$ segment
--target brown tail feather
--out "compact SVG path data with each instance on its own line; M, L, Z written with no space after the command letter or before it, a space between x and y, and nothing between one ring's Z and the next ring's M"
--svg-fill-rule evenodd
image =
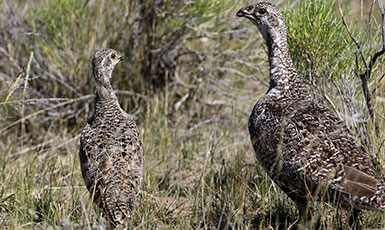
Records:
M380 185L380 181L372 176L369 175L359 170L348 166L344 166L344 170L346 178L347 179L356 182L365 184L371 186L375 186Z
M375 188L372 188L364 184L348 180L345 180L344 185L343 191L351 195L360 196L366 196L368 197L376 195L376 191Z
M361 196L374 196L376 193L376 186L380 184L380 181L379 181L375 178L361 171L354 168L348 166L344 166L345 178L343 191L352 195Z

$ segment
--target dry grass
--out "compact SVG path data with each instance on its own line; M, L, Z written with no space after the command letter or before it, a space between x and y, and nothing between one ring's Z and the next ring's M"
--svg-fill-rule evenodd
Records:
M165 86L154 93L139 84L145 80L140 77L137 46L131 44L129 38L130 32L123 17L128 11L126 4L100 0L88 1L54 0L47 6L44 1L2 1L0 16L0 137L0 215L0 225L5 229L101 229L105 223L99 210L94 209L81 177L78 157L79 133L84 121L92 113L93 89L89 60L96 48L107 46L120 50L133 59L119 65L112 79L123 109L134 115L140 129L145 149L145 171L140 201L132 220L132 226L142 229L285 229L296 219L296 211L292 202L266 175L256 161L249 139L247 128L248 116L256 100L263 95L267 88L268 65L263 43L254 26L243 20L237 20L234 16L237 9L245 3L225 1L215 7L227 8L216 17L211 6L196 4L189 12L198 15L201 10L203 17L187 24L188 31L181 37L180 46L172 50L187 53L180 57L174 74L165 74ZM317 97L329 99L370 154L379 162L378 168L383 169L385 149L384 145L385 133L376 134L369 120L359 81L354 75L352 67L345 64L342 76L333 80L321 79L315 90ZM375 73L376 79L371 82L371 89L377 87L375 108L381 131L385 129L385 81L379 81L385 67L378 66ZM317 222L313 228L333 229L337 223L336 210L327 204L316 204ZM379 228L385 224L384 214L363 212L363 223L369 228ZM173 31L173 23L165 21L167 29ZM353 53L345 52L346 58ZM172 1L165 1L171 6Z

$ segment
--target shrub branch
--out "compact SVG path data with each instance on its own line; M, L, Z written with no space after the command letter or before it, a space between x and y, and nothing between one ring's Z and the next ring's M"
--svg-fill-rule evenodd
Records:
M379 0L378 5L381 12L382 21L381 24L382 26L379 32L382 36L382 47L380 51L376 52L373 56L371 54L368 62L364 54L362 47L364 46L365 40L362 45L351 32L348 26L342 13L341 7L339 5L340 14L343 24L349 36L354 43L357 49L354 53L356 58L355 57L356 67L356 75L360 78L363 91L366 103L369 113L371 120L374 122L377 135L379 133L379 129L378 124L375 117L374 106L372 100L372 96L369 90L368 85L368 81L371 77L372 72L377 59L385 53L385 11L382 5ZM373 6L376 0L372 0L369 13L369 20L367 23L367 29L366 33L371 31L371 27L370 20L372 18ZM361 73L359 62L359 58L363 62L365 67ZM372 46L373 42L371 38L371 42L370 46ZM360 11L363 11L362 6Z

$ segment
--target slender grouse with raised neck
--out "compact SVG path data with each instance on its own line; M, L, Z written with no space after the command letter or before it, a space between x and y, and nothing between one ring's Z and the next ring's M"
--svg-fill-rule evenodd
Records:
M281 12L271 3L262 2L239 9L237 16L247 18L257 26L267 44L270 67L270 86L267 92L254 106L249 121L249 130L253 146L258 160L271 179L297 204L301 220L310 213L308 209L309 202L314 200L329 201L338 201L344 208L353 208L353 211L366 210L384 211L384 183L377 174L367 154L357 145L354 137L341 119L324 105L316 102L304 83L298 75L292 61L287 44L287 33L285 23Z
M138 194L141 186L143 166L143 149L137 126L134 121L126 112L122 110L110 83L110 80L114 67L123 59L121 54L114 50L110 49L103 49L96 52L92 60L92 69L96 87L95 100L95 110L93 114L87 121L81 133L80 140L80 150L79 154L82 174L87 188L89 190L94 201L102 210L108 222L108 229L112 229L116 227L121 227L125 228L135 206Z

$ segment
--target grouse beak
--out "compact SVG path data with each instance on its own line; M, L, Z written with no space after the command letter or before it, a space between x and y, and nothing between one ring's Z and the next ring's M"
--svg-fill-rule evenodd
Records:
M245 11L244 13L243 8L241 8L236 14L236 16L240 17L244 17L245 15Z
M254 10L254 6L251 5L251 6L244 7L239 10L236 15L236 16L241 17L249 17L247 18L253 17Z
M119 58L120 61L124 60L124 58L125 57L121 56Z

